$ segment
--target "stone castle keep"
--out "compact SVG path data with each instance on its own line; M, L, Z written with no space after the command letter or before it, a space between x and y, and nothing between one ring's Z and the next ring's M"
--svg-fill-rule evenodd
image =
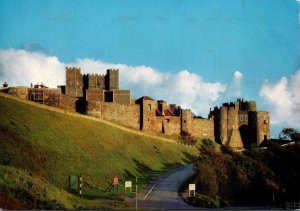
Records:
M23 87L9 87L8 92L33 101L47 105L61 108L66 110L78 112L114 122L130 128L144 131L152 134L179 135L185 132L195 137L208 138L212 139L222 144L237 149L241 149L249 146L253 144L259 145L262 141L270 138L270 121L268 112L260 111L256 110L256 102L239 99L235 102L225 103L220 107L216 107L210 111L208 118L195 117L190 109L184 109L174 104L169 104L164 100L154 100L148 96L144 96L138 99L132 99L130 90L119 90L119 69L108 69L106 75L94 74L82 74L80 68L72 68L66 67L66 84L54 89L46 87L43 84L31 86L31 88Z

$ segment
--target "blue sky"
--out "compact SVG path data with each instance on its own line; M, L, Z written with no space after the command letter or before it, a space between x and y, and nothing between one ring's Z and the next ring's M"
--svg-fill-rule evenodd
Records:
M25 74L37 67L35 61L20 69L8 63L7 56L19 58L14 64L20 62L20 50L25 50L26 55L37 56L31 52L37 52L46 58L55 57L59 64L81 64L87 73L89 66L94 73L94 67L104 67L117 64L123 64L125 74L146 73L135 81L127 76L122 76L123 83L122 88L133 88L134 97L153 94L155 98L166 98L177 103L190 102L190 107L204 117L211 107L225 101L231 101L238 97L259 101L258 108L270 111L274 114L274 137L279 129L288 122L288 114L282 115L279 111L286 108L300 113L295 104L300 103L297 88L299 65L299 3L295 0L171 0L158 1L140 0L54 1L24 1L2 0L0 6L0 48L2 52L0 56L0 80L10 80L13 84L12 73ZM201 88L209 91L189 96L188 86L183 86L187 91L173 93L170 89L181 89L180 84L195 80L196 92L201 92ZM291 100L290 105L274 105L276 98ZM51 72L51 67L43 68L44 64L38 64L40 72ZM299 120L294 120L289 126L300 128ZM173 96L187 93L187 97L179 100ZM177 87L165 86L163 82L179 84ZM34 81L36 76L43 73L38 73L27 79ZM147 87L148 79L154 80L157 76L157 81L151 82ZM154 87L164 91L148 91ZM239 90L234 94L229 94L230 90ZM186 100L191 97L196 98L192 101ZM7 53L11 48L14 52ZM213 96L209 99L211 91Z

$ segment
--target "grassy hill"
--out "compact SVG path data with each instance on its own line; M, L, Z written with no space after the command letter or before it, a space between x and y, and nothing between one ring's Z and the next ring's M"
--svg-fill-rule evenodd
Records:
M26 103L0 95L0 102L0 183L0 192L11 192L12 199L18 195L14 191L20 189L26 192L29 198L41 201L48 201L45 205L54 207L58 205L49 205L48 197L42 200L41 195L43 191L47 196L48 192L43 189L35 192L28 190L28 185L24 185L14 182L10 178L18 178L12 175L16 174L36 185L37 191L43 186L49 187L45 189L65 195L64 201L58 203L59 199L54 195L50 201L56 201L61 208L67 208L76 209L79 204L84 208L105 208L123 206L122 202L110 202L106 200L114 197L102 191L107 187L107 183L117 174L123 182L126 179L133 180L137 175L140 183L142 185L155 175L161 172L189 162L197 156L198 152L195 148L165 141L158 138L120 129L104 123L76 115L70 115L45 109L47 107L36 106L32 103ZM81 174L86 185L83 190L86 199L81 199L66 192L68 176Z

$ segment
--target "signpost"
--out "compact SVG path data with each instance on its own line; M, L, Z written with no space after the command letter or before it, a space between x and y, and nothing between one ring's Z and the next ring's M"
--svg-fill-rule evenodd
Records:
M78 187L79 191L79 196L81 199L82 193L82 177L80 174L78 177L78 185L79 189Z
M136 176L136 211L138 206L137 200L137 196L138 188L137 184L138 180Z
M132 191L132 181L125 181L125 193L128 187L129 188L131 193Z
M193 191L193 195L195 198L195 192L196 188L195 184L189 184L189 197L191 197L191 193L190 195L191 191Z

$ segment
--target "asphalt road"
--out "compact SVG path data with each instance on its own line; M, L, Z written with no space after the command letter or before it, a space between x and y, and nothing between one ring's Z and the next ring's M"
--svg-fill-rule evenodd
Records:
M161 175L149 184L145 190L141 193L139 195L138 203L138 207L142 208L141 207L153 209L160 209L165 210L170 209L174 210L175 209L197 209L197 208L185 203L179 195L178 197L178 190L183 183L188 179L195 173L192 164L189 164L173 171L169 173Z

